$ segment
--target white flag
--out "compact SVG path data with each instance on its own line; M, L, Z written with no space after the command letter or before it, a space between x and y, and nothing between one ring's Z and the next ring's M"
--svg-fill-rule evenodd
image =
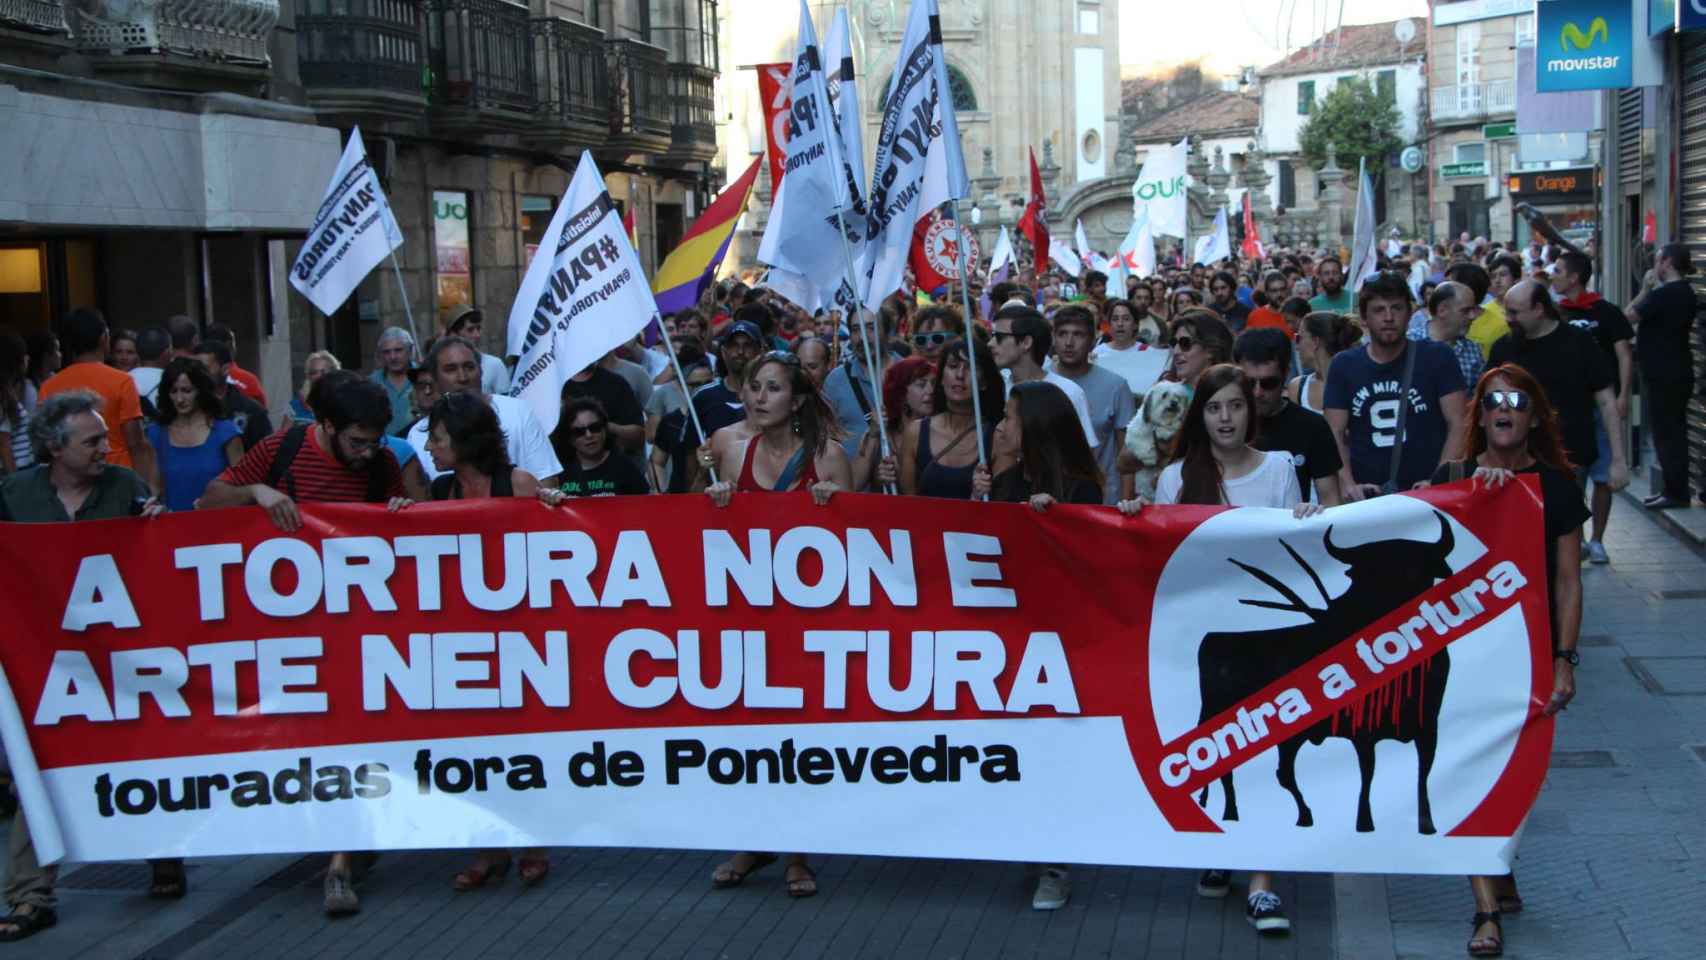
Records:
M1139 214L1135 219L1130 229L1118 248L1117 257L1127 268L1134 271L1139 278L1146 278L1154 274L1156 257L1153 233L1148 221L1146 214Z
M1100 269L1095 253L1091 248L1081 219L1078 219L1075 224L1074 242L1078 256L1085 266L1094 269Z
M338 310L368 273L403 242L403 236L368 159L358 126L353 129L306 239L291 269L290 283L323 313L329 315Z
M1146 158L1141 171L1133 186L1134 217L1146 212L1152 232L1157 235L1185 237L1187 228L1188 140L1182 140L1176 145L1151 152Z
M988 274L992 275L1002 268L1011 264L1014 257L1014 252L1010 236L1007 227L1003 224L993 249L991 261L988 270Z
M1110 291L1109 296L1116 299L1122 299L1126 297L1127 281L1130 272L1123 256L1117 253L1104 264L1097 268L1107 273L1109 278L1108 287Z
M1085 271L1085 265L1076 255L1066 243L1051 234L1050 239L1048 256L1050 261L1059 268L1070 278L1075 280Z
M914 0L884 103L867 204L867 247L861 293L864 303L877 302L899 288L912 244L914 226L929 210L945 202L967 196L970 190L950 95L935 0Z
M1231 251L1228 228L1227 209L1223 206L1216 215L1210 234L1199 239L1196 245L1195 263L1206 265L1231 257Z
M635 337L653 321L658 311L642 267L590 152L583 151L570 183L523 278L508 319L508 354L519 357L509 395L525 401L547 434L559 421L561 384L617 346Z
M848 11L843 7L837 9L826 40L824 65L828 95L834 110L842 162L847 174L849 199L856 216L865 217L863 193L866 176L863 142L863 123L855 67L852 54ZM856 258L861 252L858 248L854 250Z
M790 77L791 88L783 175L774 197L773 208L757 253L760 261L796 274L814 286L829 288L834 276L847 270L834 212L852 210L844 170L840 168L840 145L835 133L835 117L826 87L822 57L808 5L800 0L796 53Z
M1366 170L1366 158L1359 165L1359 189L1354 228L1351 261L1348 275L1352 294L1357 293L1365 281L1378 270L1378 255L1375 232L1374 198L1372 184Z

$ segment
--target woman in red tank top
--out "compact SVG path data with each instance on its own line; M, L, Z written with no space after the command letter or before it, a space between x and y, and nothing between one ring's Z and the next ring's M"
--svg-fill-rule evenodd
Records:
M815 503L826 506L836 492L851 488L851 465L841 445L836 441L837 421L826 400L804 372L796 354L773 350L748 365L741 394L746 413L745 430L725 428L712 435L713 463L720 480L706 491L718 507L727 506L736 492L747 493L809 491ZM775 853L740 852L716 867L711 878L715 887L724 888L740 885L751 873L777 860ZM788 854L784 880L790 897L813 896L817 891L816 877L801 853Z

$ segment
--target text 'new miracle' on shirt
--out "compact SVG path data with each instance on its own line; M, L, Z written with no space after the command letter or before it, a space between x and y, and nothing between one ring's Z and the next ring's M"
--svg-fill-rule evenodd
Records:
M1458 363L1449 348L1436 342L1405 341L1405 350L1389 363L1377 363L1363 344L1340 353L1332 360L1324 395L1324 409L1348 411L1347 443L1353 477L1357 483L1383 485L1389 478L1394 442L1402 442L1403 450L1396 486L1403 490L1431 477L1447 439L1448 424L1440 404L1440 398L1466 390ZM1417 351L1411 387L1407 400L1409 407L1403 440L1397 437L1401 388L1407 353Z

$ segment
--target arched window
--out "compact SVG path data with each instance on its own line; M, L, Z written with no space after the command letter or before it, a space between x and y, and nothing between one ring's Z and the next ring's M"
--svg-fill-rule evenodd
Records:
M976 96L970 81L958 68L948 64L947 71L952 103L956 112L974 112L978 109Z

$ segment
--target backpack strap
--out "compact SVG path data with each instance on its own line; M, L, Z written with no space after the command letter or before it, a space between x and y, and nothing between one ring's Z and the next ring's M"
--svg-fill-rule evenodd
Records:
M381 439L380 447L369 461L365 501L371 503L382 503L388 500L387 474L384 468L384 456L391 455L395 460L395 454L389 454L389 449Z
M311 424L297 424L286 431L274 455L268 474L267 485L284 493L292 499L296 500L296 487L294 477L290 474L289 469L300 450Z

